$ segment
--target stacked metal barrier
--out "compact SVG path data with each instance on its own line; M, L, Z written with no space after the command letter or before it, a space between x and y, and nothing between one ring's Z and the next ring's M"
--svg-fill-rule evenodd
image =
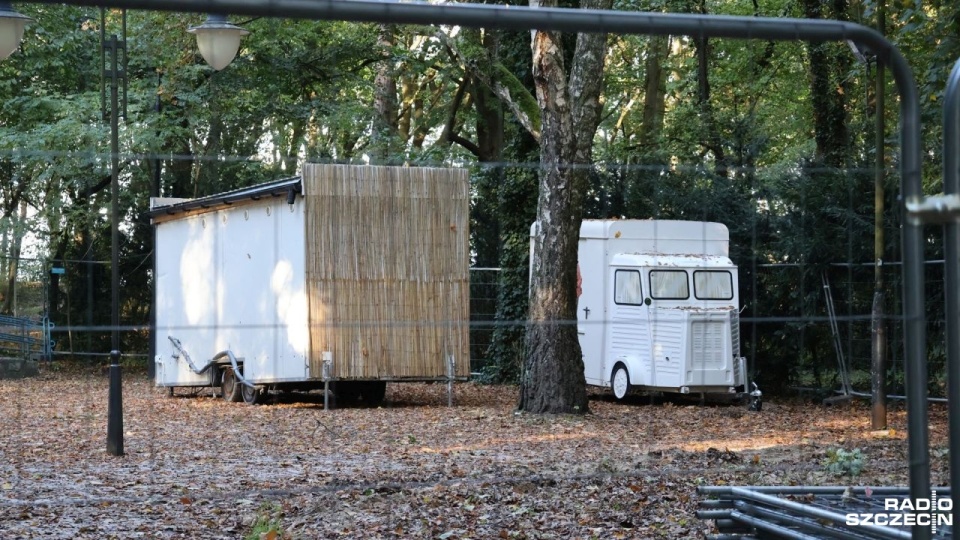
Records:
M50 338L50 332L53 326L46 317L39 321L23 318L0 315L0 356L11 357L22 360L50 359L52 352L53 343Z
M920 525L928 524L932 539L952 538L949 511L952 507L949 488L939 488L933 491L932 506L935 510L912 510L916 505L910 502L908 488L889 487L752 486L706 486L698 488L699 494L711 497L701 501L697 518L715 520L718 533L707 537L712 540L726 540L760 538L810 539L816 538L871 539L912 539L911 526L919 520Z

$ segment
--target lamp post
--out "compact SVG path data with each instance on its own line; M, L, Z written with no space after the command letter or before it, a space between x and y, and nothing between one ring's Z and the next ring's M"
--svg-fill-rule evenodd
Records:
M105 32L106 17L102 7L100 32L102 52L101 104L104 120L109 115L111 132L111 340L108 409L107 452L115 456L123 456L122 373L120 363L119 322L119 176L119 144L118 137L119 125L118 121L121 114L126 118L126 12L122 11L122 39L118 40L116 34L107 38ZM105 98L105 85L108 80L110 89L110 108L108 114ZM124 103L121 111L120 102L121 90ZM108 64L106 57L108 50L110 59ZM118 57L123 54L122 63Z
M4 2L0 1L0 60L6 59L18 48L22 38L26 23L32 22L32 19L19 13L13 9L10 2Z
M202 56L215 70L220 71L230 64L238 52L241 37L248 35L249 31L228 22L225 15L210 14L207 19L202 25L189 28L188 32L196 35L198 47Z
M105 32L106 17L104 8L100 8L101 67L101 109L103 120L110 120L111 144L111 338L107 439L107 450L110 455L123 456L122 374L120 364L119 319L119 163L118 120L120 116L126 117L126 11L122 10L122 40L113 35L107 38ZM202 25L187 30L197 36L197 42L202 56L216 70L221 70L231 63L238 51L241 37L250 34L247 30L227 22L225 15L210 15ZM0 60L6 59L19 47L25 27L32 19L15 11L9 2L0 1ZM106 89L109 80L110 107L108 112ZM109 50L109 63L106 57Z

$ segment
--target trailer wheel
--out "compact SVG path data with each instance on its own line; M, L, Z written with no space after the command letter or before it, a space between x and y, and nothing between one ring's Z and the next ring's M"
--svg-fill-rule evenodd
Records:
M238 383L236 376L232 368L228 367L223 370L221 389L223 399L228 402L239 402L241 399L241 384Z
M263 388L256 386L252 387L244 384L238 384L241 388L242 400L249 405L255 405L261 403L265 394L265 392Z
M386 389L386 382L382 381L369 381L362 383L361 394L363 399L367 404L376 406L381 404L384 401Z
M618 363L613 370L611 378L611 386L614 396L617 401L622 401L626 396L630 387L630 382L629 375L625 366Z

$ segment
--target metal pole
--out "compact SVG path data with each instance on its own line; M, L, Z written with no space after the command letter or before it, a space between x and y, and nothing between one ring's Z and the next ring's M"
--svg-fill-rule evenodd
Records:
M960 339L960 275L960 223L955 220L945 223L945 300L947 371L949 414L949 458L951 486L960 486L960 409ZM951 73L945 94L944 105L943 162L944 192L947 196L960 193L960 109L960 60L958 60ZM957 518L957 509L951 509L952 520Z
M150 307L149 339L147 365L147 375L150 380L155 380L156 374L156 364L155 359L157 350L156 345L156 308L157 304L155 300ZM152 164L153 179L150 197L161 197L161 160L157 151ZM151 297L156 299L157 264L156 253L157 240L156 227L152 226L152 253L150 257L152 270ZM161 101L160 88L162 81L162 73L158 72L157 89L155 104L155 111L159 119L161 112Z
M108 43L112 56L109 76L111 116L110 120L111 138L111 348L110 381L108 403L108 423L107 450L110 455L123 456L122 378L120 359L119 332L119 217L119 187L118 94L118 53L120 45L116 35L111 35Z
M447 368L448 376L447 387L448 407L452 407L453 403L453 385L455 374L455 359L454 355L447 355Z

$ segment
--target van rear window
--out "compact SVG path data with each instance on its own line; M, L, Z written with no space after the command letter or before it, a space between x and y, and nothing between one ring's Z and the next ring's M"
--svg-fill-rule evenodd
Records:
M689 298L689 289L687 273L682 270L651 270L649 274L651 296L655 299L685 299Z
M729 300L733 299L733 295L732 274L728 271L695 271L693 275L694 277L694 294L697 299L712 300Z

